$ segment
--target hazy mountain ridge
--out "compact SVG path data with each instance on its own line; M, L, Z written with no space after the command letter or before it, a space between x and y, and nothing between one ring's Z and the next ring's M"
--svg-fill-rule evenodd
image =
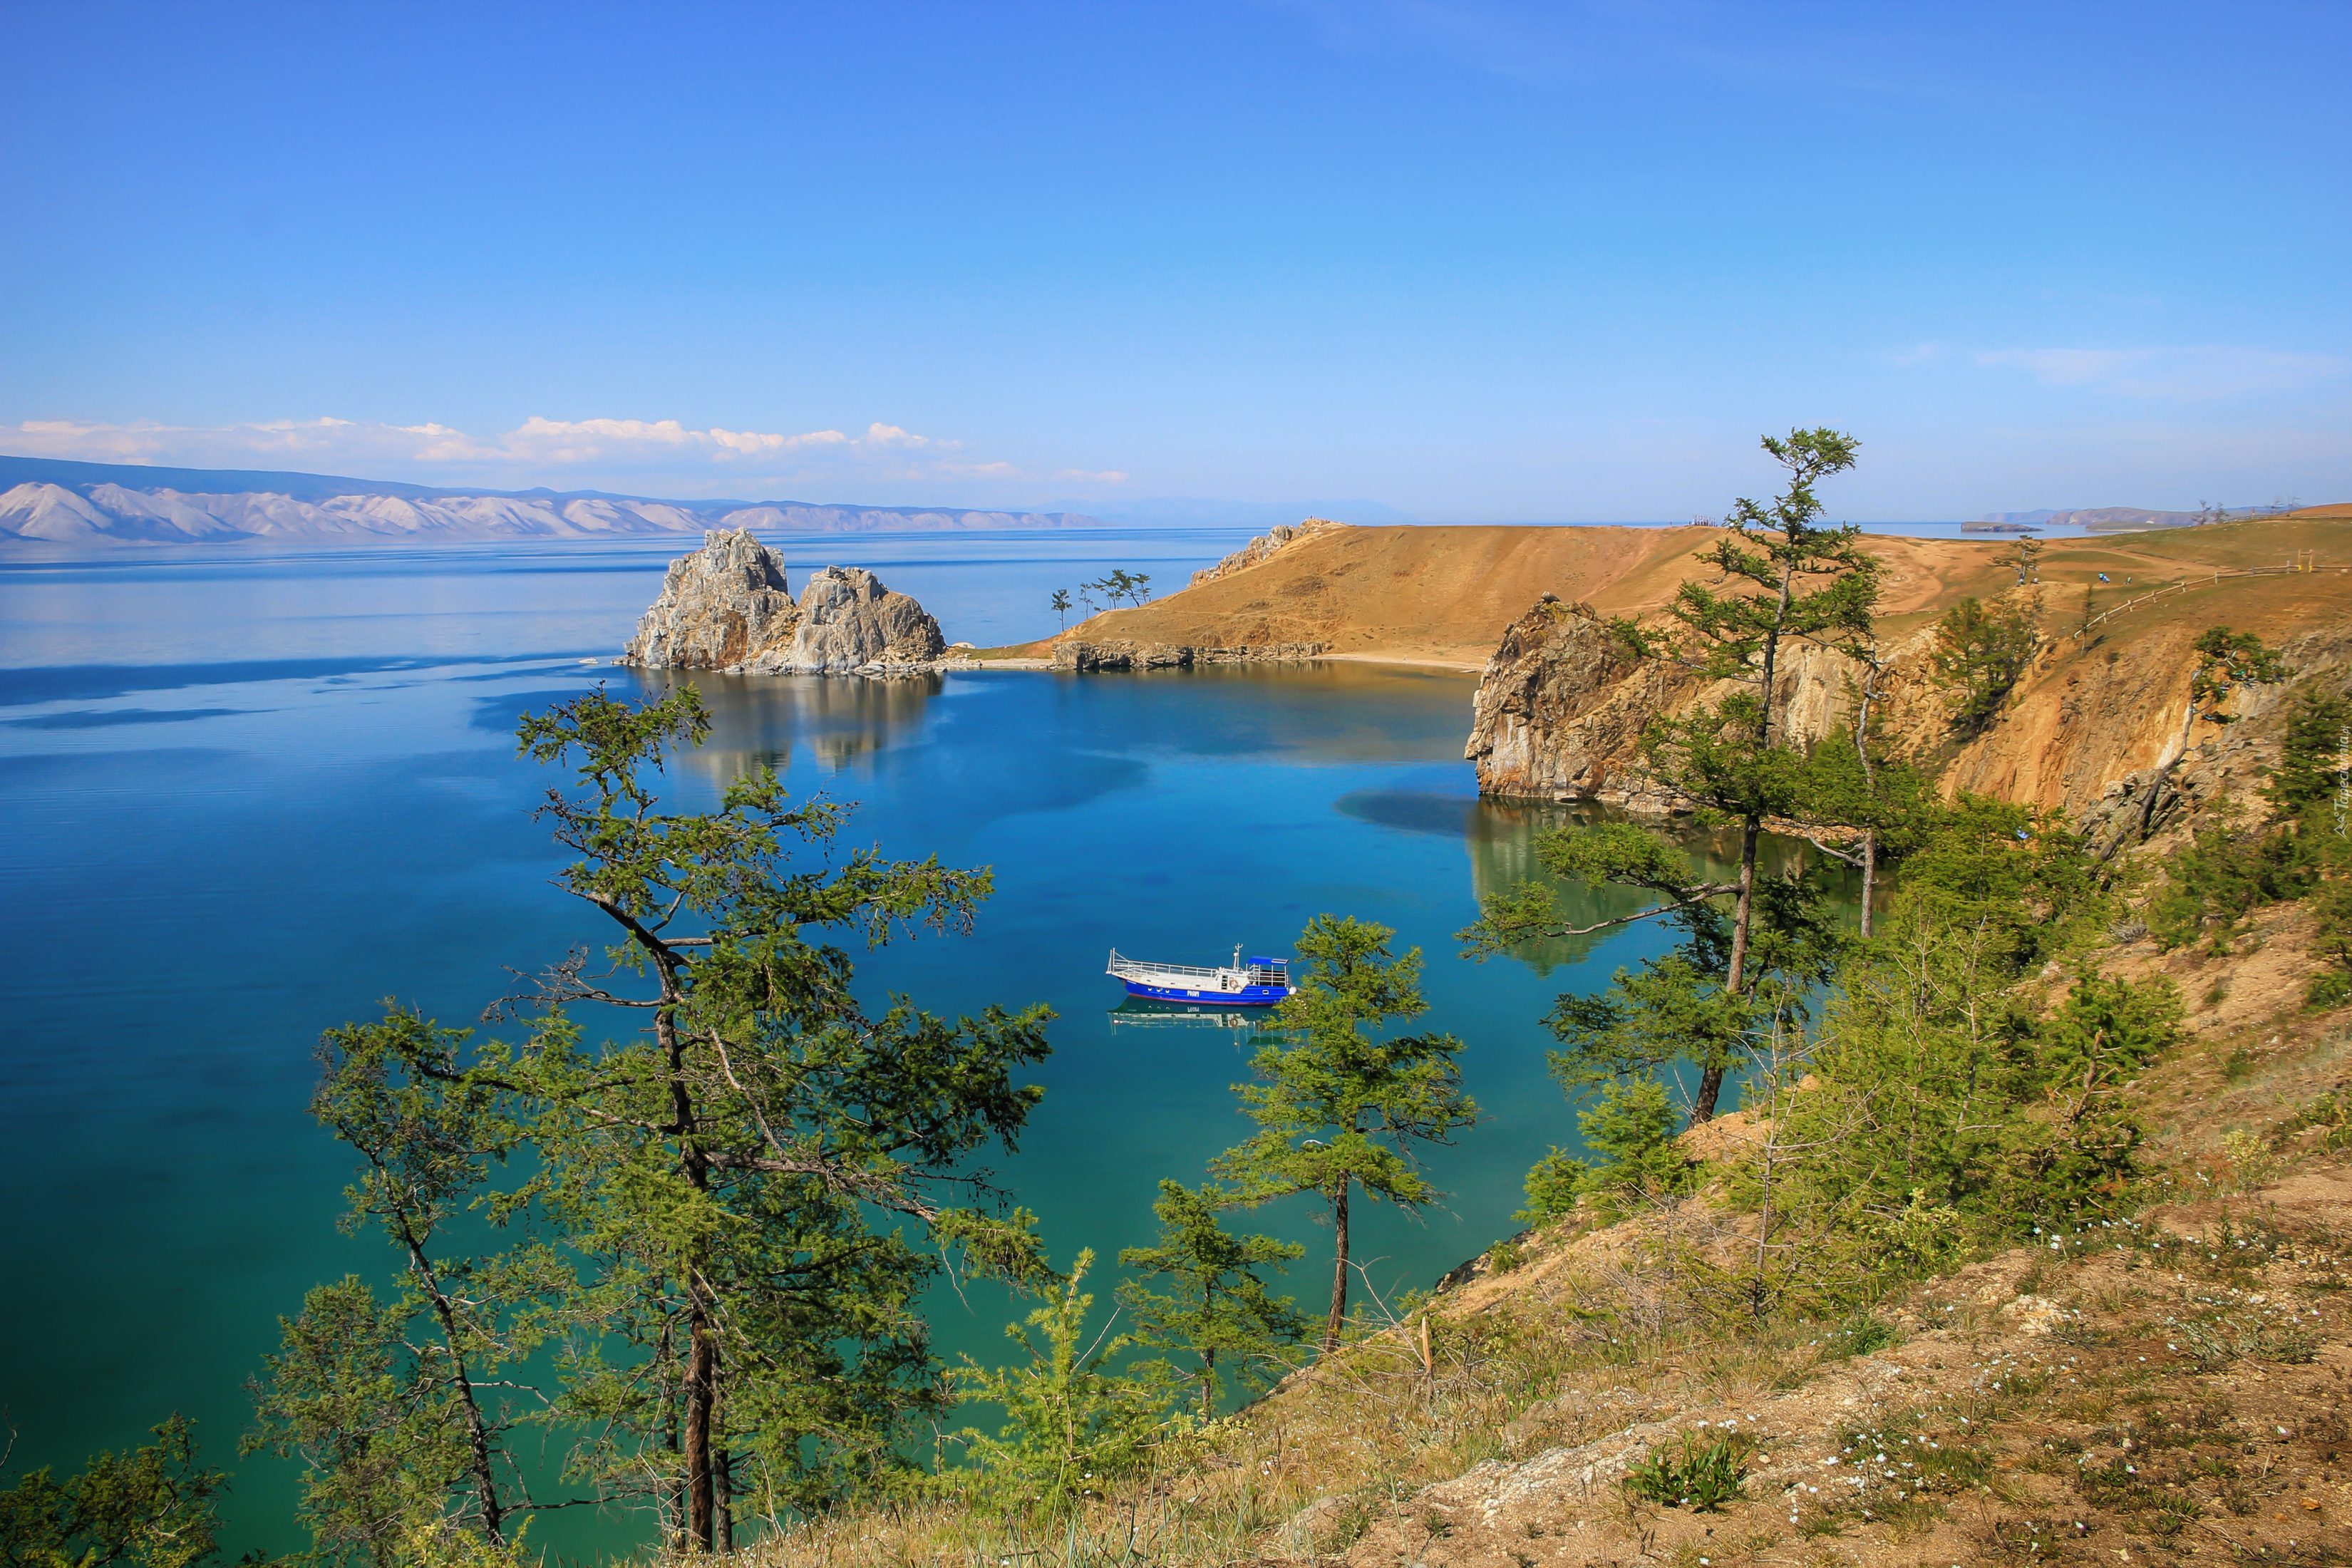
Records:
M801 531L878 531L1099 527L1102 521L1087 514L732 500L684 501L585 491L460 489L290 472L162 468L0 456L0 543L116 547L258 542L352 543L690 535L710 529L748 528Z

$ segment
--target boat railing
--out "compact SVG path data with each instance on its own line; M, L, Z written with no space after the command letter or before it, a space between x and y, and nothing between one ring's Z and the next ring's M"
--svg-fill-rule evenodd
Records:
M1271 964L1252 964L1238 972L1231 966L1223 968L1158 963L1122 957L1114 947L1110 952L1108 973L1122 977L1143 974L1192 977L1213 981L1223 975L1237 973L1245 973L1251 984L1287 984L1286 962Z

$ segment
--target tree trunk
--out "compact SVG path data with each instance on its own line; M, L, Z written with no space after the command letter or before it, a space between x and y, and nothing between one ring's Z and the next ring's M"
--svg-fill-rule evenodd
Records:
M1744 994L1758 847L1760 835L1760 822L1752 816L1743 823L1742 848L1732 941L1726 980L1726 992L1733 995ZM1692 1121L1694 1125L1713 1120L1725 1072L1722 1065L1705 1066L1693 1104Z
M487 1423L469 1377L459 1344L454 1307L440 1284L422 1246L404 1216L399 1228L414 1268L441 1321L456 1388L467 1422L468 1464L476 1486L486 1533L494 1543L503 1544L502 1523L503 1512L498 1497Z
M686 1414L683 1449L687 1506L687 1542L688 1554L712 1552L716 1543L716 1502L713 1478L711 1433L716 1376L716 1345L700 1280L689 1282L689 1342L686 1387Z
M1334 1349L1339 1340L1344 1321L1348 1287L1349 1247L1349 1179L1343 1177L1334 1205L1334 1218L1336 1239L1335 1269L1330 1307L1321 1349L1327 1354Z
M720 1553L732 1554L734 1543L732 1460L730 1452L722 1447L717 1454L713 1468L716 1484L716 1520L715 1541L717 1549Z
M1213 1418L1214 1411L1215 1378L1214 1371L1215 1351L1212 1346L1202 1350L1203 1374L1202 1380L1201 1404L1203 1421Z
M1722 1066L1707 1066L1702 1069L1698 1086L1693 1100L1691 1122L1696 1125L1711 1121L1715 1114L1726 1070Z
M1860 937L1867 942L1873 935L1873 903L1877 858L1875 828L1865 829L1863 850L1864 857L1860 917Z
M698 1255L688 1258L685 1272L688 1342L685 1378L681 1455L685 1500L685 1548L688 1554L713 1552L716 1544L717 1504L713 1473L712 1423L718 1393L718 1352L705 1258ZM671 1131L678 1139L681 1173L698 1193L709 1189L709 1162L697 1137L694 1100L683 1070L684 1043L677 1030L673 1008L683 996L677 972L683 963L673 951L656 943L665 1005L656 1013L656 1033L667 1069L672 1114Z

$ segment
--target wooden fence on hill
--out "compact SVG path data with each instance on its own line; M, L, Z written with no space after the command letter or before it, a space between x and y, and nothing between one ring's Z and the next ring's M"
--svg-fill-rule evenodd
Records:
M2187 578L2137 595L2092 617L2072 635L2076 640L2110 619L2139 606L2198 585L2218 584L2225 579L2283 575L2334 571L2340 574L2352 573L2352 566L2322 566L2313 563L2238 569L2215 569L2210 574Z

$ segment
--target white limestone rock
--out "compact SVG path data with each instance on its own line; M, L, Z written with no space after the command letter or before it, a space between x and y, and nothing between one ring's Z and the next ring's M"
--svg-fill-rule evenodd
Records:
M783 559L745 530L706 531L703 549L671 563L660 595L641 619L636 633L624 649L622 663L651 668L725 669L742 666L791 637L800 616L789 593Z
M811 575L796 605L790 595L783 558L744 530L708 531L703 549L672 563L656 603L644 616L620 662L647 668L689 668L757 674L901 674L938 668L949 652L940 626L912 597L890 590L869 571L827 566Z
M797 623L786 646L757 653L741 662L747 673L901 673L931 668L946 654L948 647L936 619L909 596L887 588L873 574L863 569L828 566L813 574L803 590L797 610Z

